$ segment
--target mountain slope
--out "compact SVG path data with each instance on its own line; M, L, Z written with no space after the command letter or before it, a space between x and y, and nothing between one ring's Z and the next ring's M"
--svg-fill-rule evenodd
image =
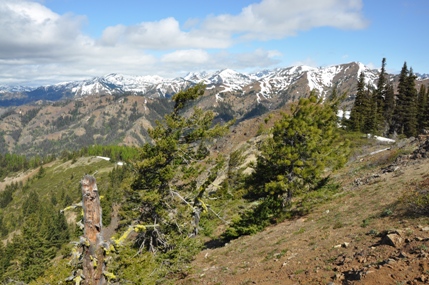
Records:
M191 73L183 77L167 79L157 76L131 76L112 73L102 77L96 77L88 80L68 82L34 88L28 88L20 86L14 87L0 87L0 104L4 106L13 105L19 105L40 100L51 100L55 101L64 98L72 98L93 95L103 95L122 94L126 93L143 95L151 97L168 97L182 89L194 84L201 82L212 88L222 86L223 92L234 91L244 91L246 86L258 85L261 91L255 95L267 97L286 90L298 82L307 86L310 90L315 89L322 93L326 93L335 84L339 86L349 79L344 76L353 76L357 77L359 72L363 70L372 85L378 72L355 62L346 64L319 68L314 68L306 66L297 66L267 71L263 71L248 75L228 69L212 72ZM14 94L18 96L13 101ZM304 81L298 81L301 77Z
M332 194L324 193L317 196L319 200L309 214L280 223L252 236L243 236L223 246L210 246L201 252L193 262L191 274L175 284L202 284L206 285L223 284L237 285L242 284L291 284L426 284L429 276L427 259L429 240L428 216L414 216L407 213L403 196L422 181L427 181L429 166L429 159L408 160L407 155L400 156L400 159L394 160L400 149L395 146L388 150L371 154L376 149L386 148L373 140L372 147L368 145L359 150L361 154L358 160L351 160L348 166L331 178L340 185L340 190ZM384 168L392 163L398 168L392 172L384 172ZM417 145L400 143L408 148L414 149Z
M158 76L128 76L117 74L111 74L89 80L64 83L28 90L22 87L15 92L5 92L0 94L0 106L18 105L0 109L0 141L2 145L0 152L12 152L30 155L52 153L57 154L64 150L75 150L91 144L111 144L140 145L148 140L147 131L171 109L170 97L179 91L200 82L206 83L206 93L194 103L203 109L212 110L217 114L216 122L228 121L234 118L239 122L254 118L271 111L283 108L289 103L309 94L311 90L316 90L320 96L327 97L335 86L340 94L345 92L349 95L342 108L349 108L354 99L358 75L364 71L368 85L375 85L379 72L354 62L329 67L319 68L300 66L263 71L248 75L228 69L212 72L191 73L182 78L164 79ZM396 77L390 74L390 79L396 87ZM429 80L423 81L419 79L418 84L422 84Z

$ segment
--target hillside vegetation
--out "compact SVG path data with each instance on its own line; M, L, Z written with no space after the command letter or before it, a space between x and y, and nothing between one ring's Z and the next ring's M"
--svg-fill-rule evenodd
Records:
M413 102L414 110L426 110L428 104L426 89L417 94L412 71L406 71L392 110L386 113L387 97L379 95L389 88L386 83L373 90L363 87L359 91L365 103L361 106L354 104L351 119L337 117L339 107L346 95L339 96L335 88L330 96L318 97L315 91L284 108L263 115L254 113L245 120L227 120L214 111L198 104L206 99L205 86L200 84L177 93L172 97L171 108L145 131L145 140L140 147L95 145L63 152L58 155L28 157L8 154L1 156L0 213L0 281L6 284L87 284L82 273L82 257L88 248L82 230L86 223L82 218L80 180L88 174L96 177L102 208L103 255L106 262L103 274L108 284L321 284L332 282L350 284L364 280L368 285L376 281L374 272L385 276L384 285L393 282L415 284L428 279L426 221L428 204L427 179L429 142L425 134L425 123L418 125L421 112L403 110L400 102ZM367 126L376 135L393 132L396 142L360 133ZM91 267L102 267L92 255ZM386 75L381 71L379 82ZM410 136L424 133L416 139ZM113 123L122 121L117 117Z

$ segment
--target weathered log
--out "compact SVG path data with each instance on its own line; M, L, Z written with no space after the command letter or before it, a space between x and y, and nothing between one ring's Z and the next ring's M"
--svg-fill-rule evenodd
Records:
M84 215L83 219L84 223L84 233L83 240L84 238L83 251L83 275L84 277L83 284L88 285L103 285L107 284L106 280L103 274L105 268L104 255L104 251L102 245L104 240L102 236L102 212L96 180L93 176L87 175L81 180L82 200L82 204Z

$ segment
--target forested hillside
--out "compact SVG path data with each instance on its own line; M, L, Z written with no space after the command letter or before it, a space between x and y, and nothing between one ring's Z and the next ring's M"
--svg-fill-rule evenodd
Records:
M357 81L358 91L349 117L338 117L339 109L348 94L339 94L335 88L329 95L321 96L315 90L279 109L254 114L245 120L235 120L231 117L219 117L219 113L196 104L204 101L206 86L199 84L177 93L171 98L171 108L156 112L160 119L146 130L146 138L138 147L92 144L82 148L61 152L56 155L27 157L14 154L0 155L0 234L3 241L0 245L0 281L7 284L86 284L82 259L87 256L89 247L82 231L89 222L82 219L82 203L81 180L84 175L94 176L97 182L102 211L101 233L105 265L99 264L94 254L90 254L93 269L101 268L106 284L174 284L194 273L190 264L202 249L222 247L233 240L258 233L268 227L307 216L319 206L344 196L355 174L399 161L401 157L413 151L404 146L398 147L384 158L355 168L351 165L372 151L379 151L381 143L368 137L366 133L389 135L398 139L426 133L427 121L422 112L428 108L426 86L416 90L414 73L404 65L397 89L393 88L385 76L385 59L375 88L366 86L363 72ZM406 203L423 208L427 205L426 192L414 191L414 195L403 198ZM66 117L80 116L76 105L94 108L88 104L65 102L71 109ZM139 113L118 105L124 117ZM121 122L120 117L111 117L112 122ZM104 139L115 135L107 131ZM341 229L343 224L333 225Z

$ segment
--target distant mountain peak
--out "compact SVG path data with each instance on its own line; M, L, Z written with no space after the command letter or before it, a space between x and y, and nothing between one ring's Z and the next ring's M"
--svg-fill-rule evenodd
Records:
M243 93L247 86L258 87L252 91L260 98L267 98L288 92L297 84L301 85L300 92L308 92L308 90L316 89L323 95L336 84L341 83L341 77L350 74L356 81L360 72L365 72L367 83L372 84L377 78L377 71L373 70L358 62L349 63L324 67L313 67L305 65L299 65L262 71L251 74L240 73L232 69L227 68L212 72L191 72L184 76L171 79L167 79L157 75L134 76L117 73L110 73L100 77L95 77L85 80L66 82L36 88L18 87L0 87L0 93L7 93L11 94L20 92L28 95L26 102L41 100L58 100L62 98L69 98L93 95L120 94L127 92L153 97L168 97L194 84L202 82L211 88L219 87L217 95L227 92Z

